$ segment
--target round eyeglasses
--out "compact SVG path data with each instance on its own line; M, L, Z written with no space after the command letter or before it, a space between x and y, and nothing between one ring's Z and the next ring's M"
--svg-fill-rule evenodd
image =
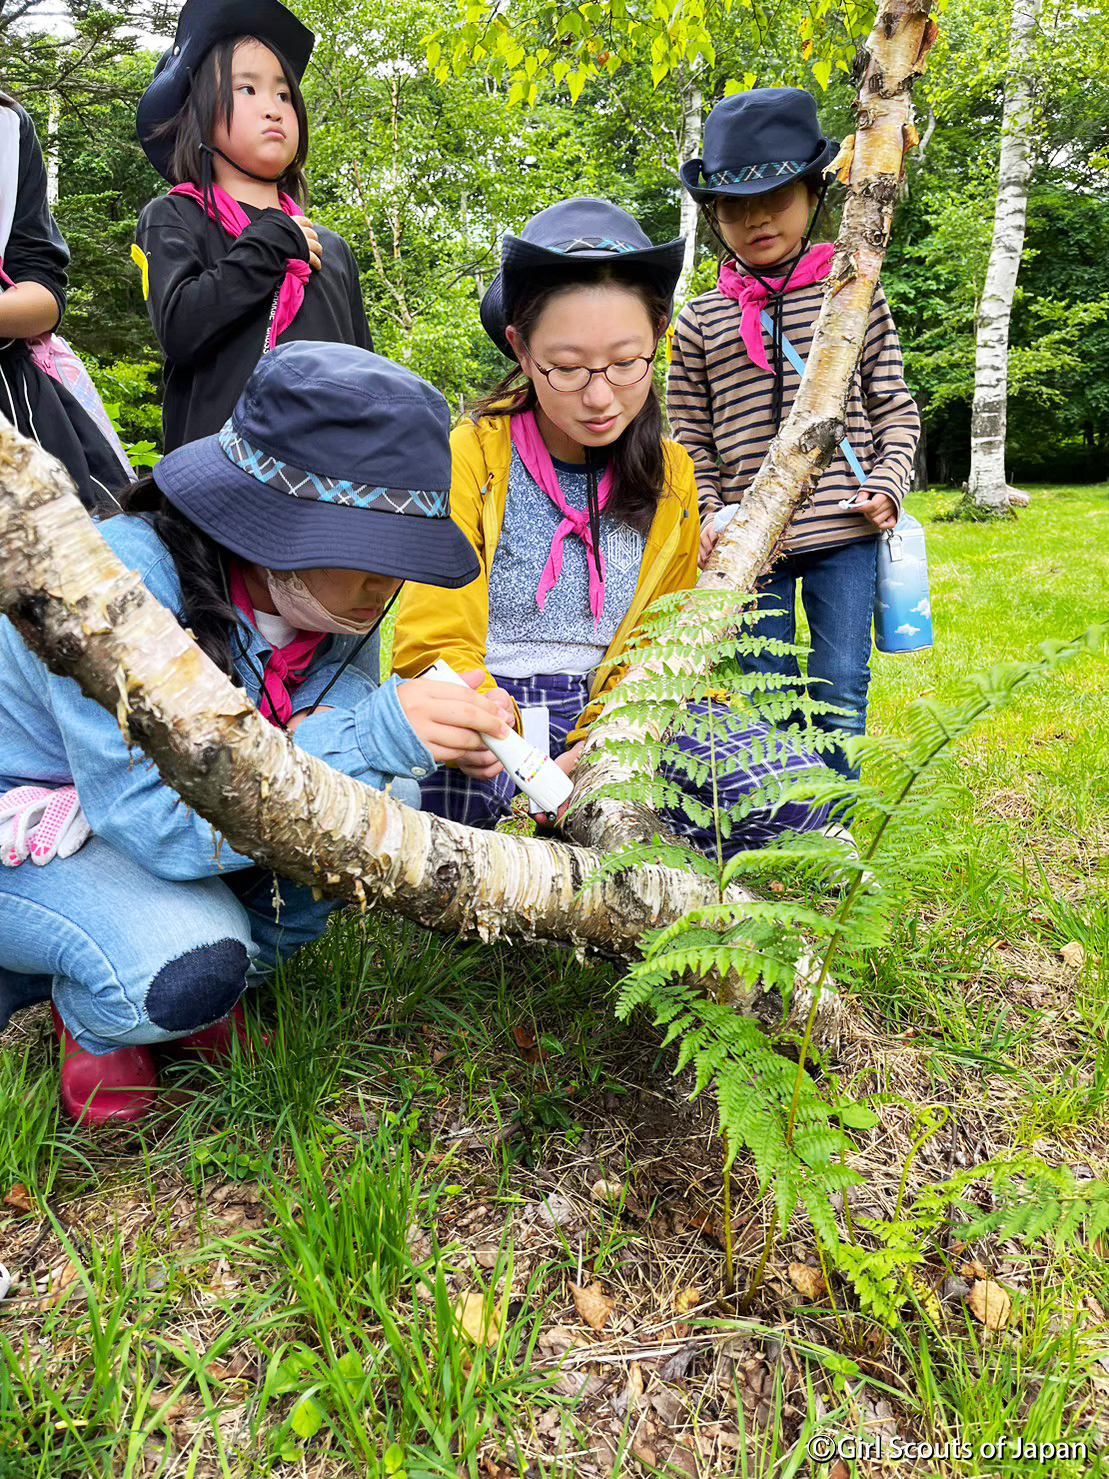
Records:
M594 376L601 375L615 388L625 388L638 384L649 374L657 353L657 344L651 354L614 362L598 368L582 366L558 366L544 368L533 359L532 366L546 378L552 389L562 393L580 392L587 388Z
M776 216L788 209L798 197L797 186L802 181L794 180L769 192L754 196L739 197L719 195L709 204L709 212L718 222L728 225L745 223L750 218L756 218L761 214Z

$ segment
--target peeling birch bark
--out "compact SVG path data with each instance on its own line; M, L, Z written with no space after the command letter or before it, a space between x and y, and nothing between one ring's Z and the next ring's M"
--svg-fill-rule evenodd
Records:
M0 419L0 609L52 671L75 679L87 695L115 714L126 737L154 760L165 782L237 850L285 876L361 906L383 908L447 933L559 943L623 958L635 956L643 933L717 899L704 880L675 870L646 866L581 887L600 855L555 841L475 830L411 809L297 749L291 738L268 723L103 541L59 463ZM781 1001L775 992L725 990L737 1009L772 1029L781 1025ZM827 1046L841 1035L843 1003L830 991L822 999L816 1031ZM791 1024L803 1023L813 1000L801 980L792 1000Z
M971 462L967 495L969 502L995 516L1006 516L1012 505L1026 506L1028 496L1007 486L1005 472L1009 338L1010 318L1023 249L1032 158L1033 105L1029 61L1042 0L1013 0L1008 74L1003 115L995 221L985 282L977 318L975 380L971 433Z
M881 0L875 25L857 61L856 131L832 166L848 189L836 249L804 374L792 408L736 514L721 535L698 582L697 592L747 593L780 552L784 532L795 510L809 498L845 432L847 398L865 339L872 298L888 243L905 153L917 140L911 117L911 91L937 35L929 0ZM591 728L584 753L607 752L593 763L579 767L574 801L580 801L566 828L578 843L606 852L626 842L647 840L659 826L648 811L595 794L631 776L620 756L621 745L660 739L660 724L631 720L616 697ZM703 606L693 594L677 621L704 627L706 643L721 634L721 625L708 626ZM648 659L629 669L621 685L630 688L656 670Z

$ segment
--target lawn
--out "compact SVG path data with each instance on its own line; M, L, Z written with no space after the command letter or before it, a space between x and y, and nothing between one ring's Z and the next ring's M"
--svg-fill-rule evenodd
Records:
M813 1229L799 1213L774 1248L756 1298L723 1297L722 1150L712 1113L647 1020L615 1021L613 968L530 947L449 942L390 919L344 915L255 1005L268 1046L221 1069L167 1068L164 1113L140 1134L89 1137L59 1120L49 1016L24 1013L0 1039L0 1258L12 1281L0 1308L0 1479L86 1479L90 1476L506 1476L868 1474L900 1458L906 1474L1109 1474L1109 1244L1081 1220L1056 1239L1068 1196L1001 1236L961 1240L957 1217L916 1233L912 1299L887 1320L862 1312L844 1280L821 1269ZM890 1218L929 1187L993 1158L1024 1154L1071 1173L1084 1198L1109 1204L1109 1040L1109 658L1073 662L966 739L949 768L955 795L928 823L938 862L923 872L882 946L844 967L856 1032L823 1067L845 1097L868 1100L877 1123L853 1134L862 1182L847 1195L855 1222ZM928 523L952 495L917 496L910 506L927 524L937 645L930 654L875 658L871 731L891 736L916 696L951 697L961 678L1109 616L1109 487L1038 489L1018 522L986 526ZM741 1290L760 1255L773 1209L742 1157L733 1170L732 1225Z

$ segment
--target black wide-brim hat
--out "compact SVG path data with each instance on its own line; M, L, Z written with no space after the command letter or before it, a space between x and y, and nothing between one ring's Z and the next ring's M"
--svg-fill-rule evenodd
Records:
M169 452L153 470L154 480L170 502L217 543L250 562L278 571L323 568L353 569L451 589L467 585L480 573L477 555L450 515L451 461L448 408L443 396L425 381L382 357L350 345L301 341L280 347L260 360L222 431Z
M684 260L685 238L679 238L661 245L653 245L633 217L612 203L583 196L558 203L531 217L519 236L507 235L502 240L502 268L480 302L481 323L492 340L507 358L516 358L505 335L522 290L539 275L548 280L589 280L599 260L615 265L620 275L643 281L671 305Z
M243 36L255 37L281 54L300 82L310 59L315 40L314 33L277 0L187 0L179 16L174 45L161 56L151 82L138 103L135 131L148 158L163 179L171 180L169 167L175 143L172 137L152 137L158 128L175 118L188 97L196 71L213 47L222 41Z
M814 99L805 91L793 88L763 88L725 98L711 110L704 129L703 157L687 161L678 172L685 188L701 204L719 195L752 197L768 193L796 179L823 171L836 155L839 146L822 135Z

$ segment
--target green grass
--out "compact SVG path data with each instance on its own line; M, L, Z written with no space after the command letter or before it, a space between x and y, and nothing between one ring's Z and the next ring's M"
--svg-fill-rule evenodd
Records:
M742 1315L715 1304L724 1259L719 1242L720 1153L710 1121L645 1023L613 1020L614 971L552 951L445 941L396 920L345 915L255 1005L270 1045L217 1071L199 1066L166 1072L167 1113L139 1133L90 1138L57 1119L48 1022L22 1018L0 1050L0 1199L17 1182L31 1200L0 1204L0 1257L17 1281L0 1314L0 1479L86 1479L90 1476L471 1476L687 1473L693 1444L704 1473L777 1476L809 1472L803 1446L815 1433L870 1434L865 1420L886 1411L905 1439L970 1444L972 1458L936 1463L929 1473L1024 1475L1041 1469L979 1454L995 1438L1090 1443L1089 1459L1045 1465L1043 1473L1101 1473L1109 1267L1102 1243L959 1246L957 1224L929 1246L925 1277L944 1298L937 1321L913 1314L890 1336L858 1316L843 1285L798 1309L787 1265L812 1259L813 1235L800 1223L774 1255L760 1302ZM994 1154L1030 1149L1083 1175L1106 1176L1109 1115L1109 659L1078 662L978 731L950 765L954 802L929 824L938 848L884 947L846 970L859 1007L893 1043L844 1063L844 1092L873 1095L884 1125L866 1146L865 1191L889 1209L920 1112L941 1107L949 1116L912 1165L914 1189ZM911 500L928 531L936 639L933 653L874 659L871 730L889 735L918 693L947 697L961 678L1109 615L1109 489L1038 489L1018 522L981 526L927 523L951 495ZM1009 1330L991 1336L966 1313L957 1287L964 1261L979 1258L1014 1297ZM743 1165L737 1166L734 1223L741 1282L762 1249L765 1210ZM599 1281L616 1305L602 1333L583 1324L568 1288ZM1075 942L1085 951L1080 969L1058 953Z

